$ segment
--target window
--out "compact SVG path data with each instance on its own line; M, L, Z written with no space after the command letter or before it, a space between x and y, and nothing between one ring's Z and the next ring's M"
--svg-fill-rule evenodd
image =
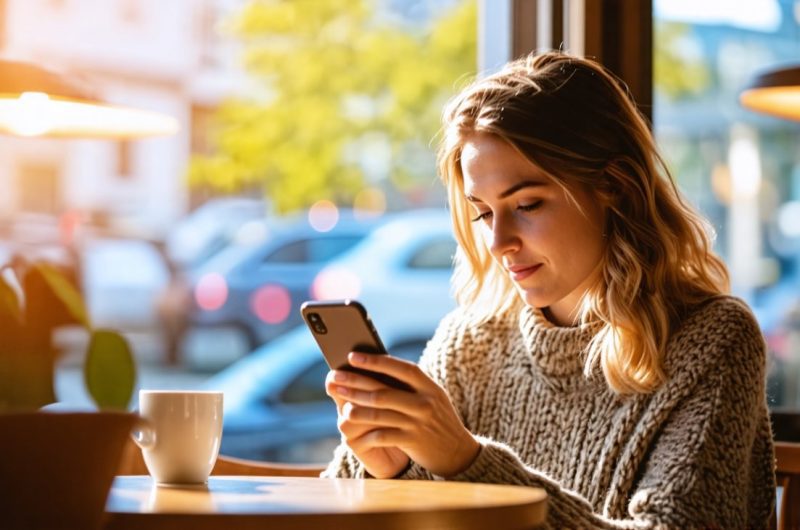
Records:
M795 2L784 0L739 3L736 11L719 2L717 10L702 3L674 3L667 0L654 1L654 129L658 143L681 189L711 221L717 232L716 248L730 268L733 292L750 303L766 337L769 351L768 401L772 407L800 408L800 225L800 158L796 155L800 136L796 123L754 114L738 105L738 94L757 71L788 61L795 61L800 53L800 27Z
M350 249L362 238L359 236L346 236L340 237L323 238L311 240L309 247L309 261L313 263L320 263L328 261Z
M298 240L287 244L274 251L265 258L262 262L272 264L307 263L323 263L344 252L355 245L362 238L359 236L341 236Z
M60 183L58 165L38 162L25 162L19 166L17 185L19 196L18 204L22 211L54 214L58 212L61 206L59 182Z
M281 400L283 403L292 404L311 403L316 402L325 401L330 399L325 392L324 382L329 369L327 365L324 361L320 360L290 384L284 391Z
M264 258L263 262L272 264L281 263L302 263L308 261L308 240L299 240L287 244L274 251Z

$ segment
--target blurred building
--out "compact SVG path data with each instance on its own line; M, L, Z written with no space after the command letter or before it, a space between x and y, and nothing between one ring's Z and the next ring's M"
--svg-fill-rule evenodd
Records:
M218 37L217 22L236 2L228 0L0 0L0 52L4 57L30 61L56 69L80 72L75 78L92 86L107 101L166 113L177 118L182 128L176 136L121 142L0 138L0 218L26 213L57 215L76 211L106 222L115 230L159 239L170 225L187 210L189 194L183 177L190 152L207 150L206 125L213 109L244 77L235 70L237 59L235 44Z

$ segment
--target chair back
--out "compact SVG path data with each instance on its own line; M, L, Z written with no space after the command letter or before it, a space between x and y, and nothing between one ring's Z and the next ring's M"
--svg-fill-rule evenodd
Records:
M324 466L313 464L288 464L241 459L223 455L219 455L211 474L216 475L276 476L318 477L323 470ZM144 475L148 474L141 450L129 439L117 475Z
M777 507L777 530L786 530L800 528L800 443L775 441L776 467L777 484L782 490Z

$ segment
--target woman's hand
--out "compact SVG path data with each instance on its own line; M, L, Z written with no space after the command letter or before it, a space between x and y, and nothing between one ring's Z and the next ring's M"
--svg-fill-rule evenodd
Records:
M409 462L409 457L402 451L395 447L384 447L362 448L357 452L350 444L350 440L358 439L371 429L370 425L356 425L348 420L352 412L353 405L339 396L336 391L338 381L334 381L339 374L350 374L340 371L330 371L326 379L326 393L336 401L338 412L338 427L348 445L359 460L365 467L369 474L376 478L391 478L397 475L406 468ZM363 386L373 391L388 388L383 384L371 378L364 378Z
M348 446L365 466L368 472L377 478L388 478L396 475L407 465L409 457L434 474L445 477L454 475L466 469L475 460L481 446L464 426L445 391L413 363L385 355L351 353L348 360L352 366L389 375L409 385L415 392L409 392L391 388L367 376L345 371L331 372L326 383L327 392L336 401L339 408L339 427Z

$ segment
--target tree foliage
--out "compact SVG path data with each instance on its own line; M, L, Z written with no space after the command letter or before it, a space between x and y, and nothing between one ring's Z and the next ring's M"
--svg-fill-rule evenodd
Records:
M245 70L260 88L250 98L239 97L225 102L217 111L216 151L212 154L194 156L189 167L190 183L226 192L261 188L278 212L304 207L324 197L346 205L366 184L391 182L399 190L419 182L430 183L435 174L432 140L438 130L442 105L475 70L476 30L475 0L463 0L437 18L415 27L377 8L376 0L274 0L248 2L230 21L231 32L245 44Z
M690 26L684 23L670 22L661 22L656 25L657 42L654 48L654 69L655 89L669 99L674 100L696 97L709 89L711 85L711 71L700 53L691 49L695 46L700 46L700 43L693 40Z

